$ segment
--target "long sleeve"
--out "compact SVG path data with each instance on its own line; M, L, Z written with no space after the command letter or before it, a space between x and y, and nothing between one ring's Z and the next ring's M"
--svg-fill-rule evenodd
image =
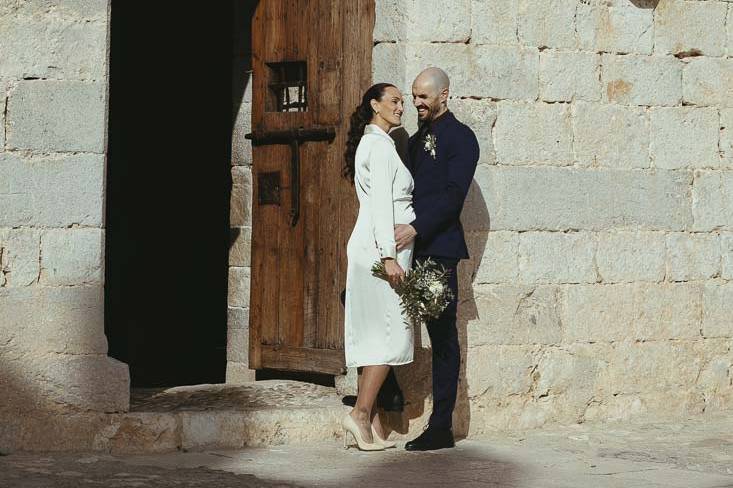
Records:
M393 155L394 149L389 142L381 139L374 141L370 149L369 160L370 182L369 202L372 218L372 225L375 239L381 258L396 258L397 253L394 235L394 222L393 183L396 169L394 165Z
M448 176L442 191L434 196L429 213L419 213L411 224L415 229L419 237L428 240L444 226L459 219L469 188L475 172L479 156L479 148L475 135L469 133L460 141L455 141L447 157L446 162L448 169Z

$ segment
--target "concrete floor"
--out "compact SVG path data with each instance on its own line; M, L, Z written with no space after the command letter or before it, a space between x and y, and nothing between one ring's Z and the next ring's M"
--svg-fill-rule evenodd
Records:
M137 456L117 456L94 454L14 454L0 457L0 487L162 487L333 487L354 486L377 487L422 487L601 488L605 487L642 488L712 488L733 487L733 416L733 412L694 418L677 423L633 425L623 424L585 425L496 435L489 438L461 440L455 449L426 453L411 453L398 449L377 453L363 453L353 449L345 450L332 440L311 446L291 446Z

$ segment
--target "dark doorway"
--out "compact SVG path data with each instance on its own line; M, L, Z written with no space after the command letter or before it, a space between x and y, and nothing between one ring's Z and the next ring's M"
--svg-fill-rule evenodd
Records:
M107 174L105 323L110 355L129 364L134 387L164 386L224 382L226 361L227 257L229 238L229 207L232 118L233 36L233 16L237 6L231 2L187 3L153 2L141 3L113 0L111 16L109 140Z

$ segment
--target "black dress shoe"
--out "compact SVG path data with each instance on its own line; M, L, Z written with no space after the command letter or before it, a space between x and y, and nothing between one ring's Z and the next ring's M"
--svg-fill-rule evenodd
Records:
M420 436L413 440L406 443L404 448L408 451L425 451L442 449L447 448L453 448L455 445L453 435L451 429L428 427Z

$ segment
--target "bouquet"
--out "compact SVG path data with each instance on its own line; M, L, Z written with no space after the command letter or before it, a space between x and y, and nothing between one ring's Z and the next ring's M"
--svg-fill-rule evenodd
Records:
M428 320L438 318L454 297L452 291L446 283L451 272L429 258L424 261L417 262L412 269L406 272L404 280L396 286L395 291L400 299L400 304L403 311L413 324L418 324ZM377 261L371 268L373 276L383 279L388 279L383 261Z

